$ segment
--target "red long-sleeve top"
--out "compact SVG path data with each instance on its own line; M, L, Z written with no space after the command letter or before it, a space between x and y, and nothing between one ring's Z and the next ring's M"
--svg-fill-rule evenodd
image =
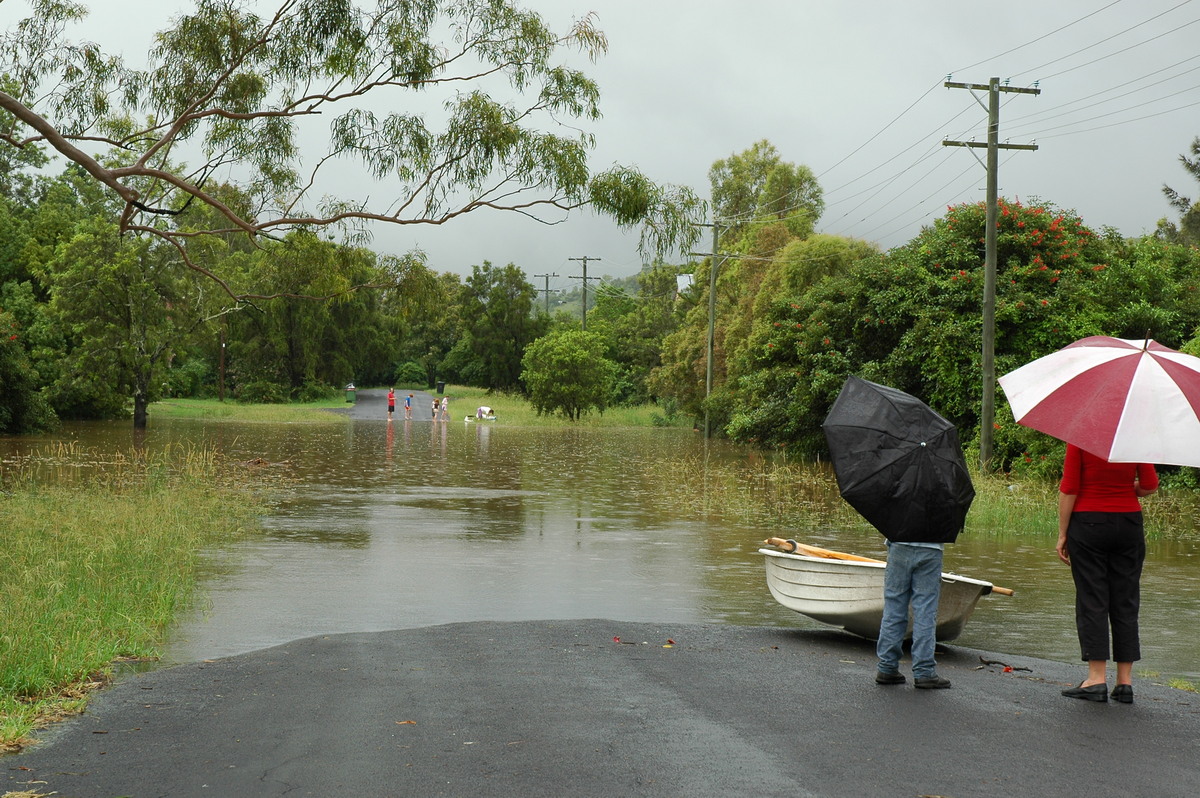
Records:
M1111 463L1068 443L1064 463L1064 471L1060 486L1060 493L1077 496L1073 512L1137 512L1141 510L1140 502L1135 492L1135 479L1138 487L1151 492L1158 488L1158 477L1153 465L1140 463Z

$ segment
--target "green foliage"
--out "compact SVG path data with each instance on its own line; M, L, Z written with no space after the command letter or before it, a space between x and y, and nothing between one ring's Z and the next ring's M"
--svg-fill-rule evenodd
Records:
M1174 189L1164 184L1163 192L1171 206L1181 214L1178 225L1164 219L1159 222L1158 232L1159 236L1171 242L1200 248L1200 201L1193 203L1189 197L1182 195ZM1190 151L1194 158L1189 158L1185 155L1180 155L1179 160L1186 172L1200 184L1200 135L1191 142Z
M756 322L734 384L733 413L727 432L735 439L817 453L825 451L820 424L847 374L854 374L913 393L957 425L967 447L973 445L978 428L982 388L980 350L985 208L982 203L954 207L909 243L885 255L867 255L848 263L843 272L823 275L806 290L801 279L794 294L781 291L786 279L763 283L781 290L774 298L760 295ZM1196 328L1195 303L1188 301L1200 272L1200 261L1152 239L1127 246L1119 237L1094 235L1077 217L1046 204L1001 203L999 214L996 367L1001 374L1089 334L1113 334L1140 338L1129 326L1150 323L1155 336L1169 345ZM1013 425L1002 395L997 391L996 459L1004 469L1035 470L1039 463L1059 464L1055 441Z
M389 380L397 329L384 313L380 288L402 278L388 273L374 253L322 241L310 233L293 233L281 242L271 242L239 263L245 280L255 282L275 298L252 305L243 305L240 312L227 315L229 367L238 396L243 394L240 384L266 382L282 386L287 395L296 395L308 382L339 386L352 381L379 383Z
M407 385L422 384L426 376L426 372L420 363L410 360L399 364L395 370L392 379L388 381L389 384L402 385Z
M659 251L692 243L703 205L689 189L658 186L632 168L618 166L594 176L587 166L595 138L577 126L600 118L598 85L584 73L560 63L573 50L595 60L607 50L607 41L589 13L564 32L554 32L541 16L507 0L422 0L378 4L341 0L280 1L274 11L225 0L200 0L156 36L144 69L134 69L90 43L71 43L64 32L86 15L85 7L59 0L33 0L31 16L12 27L0 52L0 167L43 145L81 166L117 198L121 228L173 240L187 263L209 278L217 275L192 257L207 248L206 235L225 240L232 230L252 238L319 226L341 227L353 234L366 224L441 223L480 208L554 218L588 203L626 227L643 224L643 246ZM334 197L329 174L359 174L388 188ZM206 183L232 163L240 179L234 189L245 202L228 203ZM172 215L189 204L202 205L203 227L174 226ZM176 167L162 163L163 152L196 152L200 163ZM318 123L330 132L325 150L310 146L306 130ZM250 300L252 291L233 295Z
M181 340L200 324L199 300L185 271L166 249L147 240L121 238L116 225L97 217L80 220L71 239L57 247L54 258L47 264L46 276L51 292L50 312L65 334L67 346L51 393L63 413L73 407L92 415L103 409L120 413L132 398L136 426L144 425L147 405L161 395L166 366Z
M287 402L289 391L283 385L265 380L255 380L239 386L236 395L238 401L250 404L282 404Z
M523 353L527 345L545 332L548 322L544 314L536 313L537 290L525 278L524 273L513 264L498 269L486 260L482 266L475 266L463 287L460 312L464 323L464 334L461 340L462 349L450 364L460 379L468 383L497 390L511 390L520 386ZM473 357L473 362L465 356L469 352Z
M748 222L767 219L781 220L798 219L803 226L793 232L799 237L806 237L824 210L823 193L812 171L806 166L785 163L774 146L768 140L760 140L743 152L715 162L709 172L714 216L727 225L733 239L741 236Z
M175 397L190 397L197 398L203 395L205 391L205 387L211 383L213 378L213 368L207 360L199 357L190 357L171 367L166 374L167 386L166 391L167 395Z
M636 293L628 293L614 282L605 282L596 292L596 302L588 317L588 329L603 336L606 342L607 356L619 366L612 399L615 404L641 404L654 399L648 380L650 372L661 365L662 341L679 325L674 310L678 268L659 263L635 277Z
M20 329L14 317L0 309L0 433L21 433L50 429L56 424L56 418L48 403L38 390L39 382L38 375L31 365L23 345Z
M594 332L578 330L559 330L551 333L533 342L525 351L521 377L525 384L533 407L540 414L560 414L572 421L578 421L581 416L594 409L602 413L608 404L617 370L617 365L604 356L605 340Z
M695 270L695 305L682 306L683 320L665 341L661 366L653 370L648 384L658 396L674 398L682 409L698 418L707 410L709 417L732 418L729 393L716 398L746 359L746 349L759 312L757 305L776 258L790 246L809 237L823 209L822 190L809 168L784 162L775 148L765 139L743 152L715 162L710 172L714 212L721 229L718 248L733 257L719 257L715 264L709 260ZM711 269L717 270L712 368L714 392L704 407L708 365L708 298ZM777 277L769 285L777 285Z

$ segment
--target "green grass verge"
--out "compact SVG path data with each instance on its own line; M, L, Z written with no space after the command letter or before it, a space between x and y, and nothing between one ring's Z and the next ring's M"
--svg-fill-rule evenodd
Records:
M263 478L206 452L176 450L158 455L139 454L106 465L102 477L95 474L69 485L39 486L20 474L6 473L0 508L5 521L5 543L0 549L0 593L5 599L0 618L0 750L14 750L27 743L33 731L62 716L82 711L89 690L106 682L121 661L156 659L168 626L192 598L202 548L237 538L256 528L265 499Z
M294 423L334 425L347 423L347 417L343 415L312 411L346 407L345 399L333 399L319 402L279 404L245 404L229 401L224 402L214 399L171 399L153 403L149 409L151 417L167 418L233 420L254 423Z
M577 422L572 422L560 415L539 415L525 397L515 393L490 392L486 389L453 385L447 385L444 394L449 397L452 417L461 421L466 416L473 416L477 406L484 405L492 407L497 417L496 423L508 426L570 427L577 428L604 427L621 427L690 426L690 420L682 417L667 420L660 407L652 404L612 407L601 413L593 411L586 414ZM407 387L402 391L424 390ZM398 387L397 392L401 394L402 389Z

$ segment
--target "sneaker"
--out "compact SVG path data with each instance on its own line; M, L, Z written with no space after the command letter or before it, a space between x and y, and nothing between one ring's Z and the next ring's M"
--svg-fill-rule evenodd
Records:
M951 683L948 679L938 676L914 678L914 686L919 689L946 689L951 687Z
M877 671L875 678L876 683L882 685L891 685L902 684L906 682L906 676L897 672L893 672Z

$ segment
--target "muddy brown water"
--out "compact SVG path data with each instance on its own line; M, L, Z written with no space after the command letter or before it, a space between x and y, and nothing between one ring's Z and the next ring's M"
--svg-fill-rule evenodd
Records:
M880 538L821 525L818 507L809 530L781 529L753 518L737 519L705 514L703 496L680 497L679 475L734 465L762 456L741 446L703 440L690 430L511 427L498 423L406 421L348 420L343 427L153 419L143 444L149 448L177 444L213 447L236 462L259 458L287 471L293 487L263 523L264 533L209 554L197 607L179 620L166 646L167 661L184 662L233 655L312 635L419 627L457 621L607 618L615 620L817 628L821 625L778 606L767 590L757 543L769 535L804 536L813 543L879 557L883 551ZM946 569L1017 589L1016 597L986 596L956 643L976 648L1076 662L1070 573L1053 555L1053 529L1043 539L973 536L969 519L967 532L946 553ZM1200 681L1196 631L1200 626L1200 544L1176 541L1151 543L1143 581L1142 659L1137 672ZM0 439L0 465L64 441L94 456L130 450L131 432L127 423L76 423L52 435ZM45 463L42 477L71 473L70 465Z

